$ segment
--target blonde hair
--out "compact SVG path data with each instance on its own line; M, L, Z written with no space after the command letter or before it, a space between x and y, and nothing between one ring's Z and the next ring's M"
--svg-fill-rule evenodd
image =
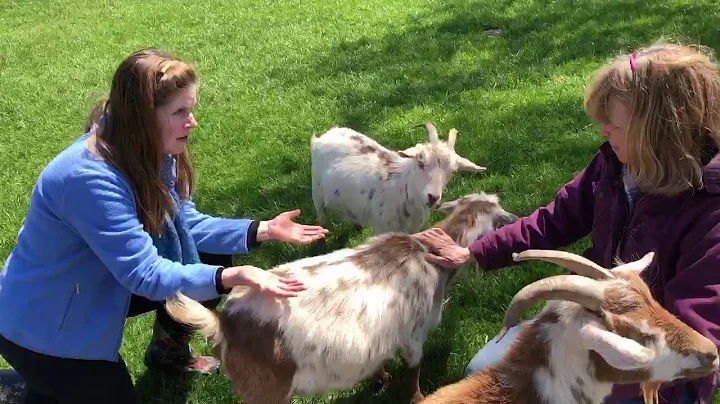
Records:
M625 55L619 56L596 72L590 82L585 94L584 106L589 117L596 122L607 122L608 103L613 99L621 100L628 108L629 116L625 130L628 171L634 178L643 193L673 195L689 190L703 189L703 159L710 149L715 150L720 141L720 75L713 61L711 52L701 46L690 46L660 42Z

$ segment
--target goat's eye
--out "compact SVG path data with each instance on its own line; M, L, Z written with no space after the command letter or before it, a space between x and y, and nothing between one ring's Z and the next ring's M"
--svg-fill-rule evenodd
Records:
M417 162L418 166L421 170L424 170L425 168L425 164L422 160L418 160Z

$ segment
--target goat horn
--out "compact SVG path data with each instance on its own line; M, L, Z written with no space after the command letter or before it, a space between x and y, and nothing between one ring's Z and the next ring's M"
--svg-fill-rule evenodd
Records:
M562 251L550 250L527 250L520 253L514 253L512 258L516 261L541 260L559 265L567 269L576 274L584 276L593 279L602 280L616 278L610 271L579 255Z
M437 144L439 143L439 139L438 135L437 130L433 124L429 122L427 122L423 124L427 131L428 131L428 136L431 144Z
M603 287L596 280L577 275L559 275L536 281L520 290L513 298L506 311L502 328L498 336L497 342L503 337L510 327L514 326L521 315L529 308L541 300L561 300L575 302L590 310L595 311L599 310L604 300Z
M458 131L454 128L450 129L447 143L450 148L454 150L454 146L455 144Z

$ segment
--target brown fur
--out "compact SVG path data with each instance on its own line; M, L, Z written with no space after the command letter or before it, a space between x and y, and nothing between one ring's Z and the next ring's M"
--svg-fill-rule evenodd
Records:
M389 152L385 151L378 150L375 146L368 144L364 138L358 135L351 135L350 138L355 144L355 146L360 154L376 154L378 158L385 167L390 166L393 161L393 156Z
M297 366L291 359L282 342L282 337L279 333L277 324L267 323L262 325L253 320L252 316L247 313L235 312L231 314L224 313L220 315L220 322L225 338L223 347L216 347L214 353L217 357L222 358L222 367L232 382L235 394L246 404L288 404L292 401L288 396Z
M638 293L643 298L642 303L637 306L633 312L627 314L631 321L636 321L644 320L649 321L650 326L659 328L664 331L666 343L674 350L683 354L689 354L696 353L698 347L707 348L705 338L660 306L660 304L652 298L651 292L643 280L637 274L628 274L618 273L617 277L623 277L630 281L630 288ZM616 314L620 314L614 305L608 309ZM606 301L610 296L606 294Z
M550 311L542 314L538 321L531 324L523 325L528 331L520 334L507 353L507 358L512 358L507 362L501 363L495 366L491 366L457 383L440 388L422 403L424 404L537 404L542 402L533 384L533 373L540 368L550 369L548 359L549 355L548 347L539 336L541 331L539 324L544 323L557 323L558 315Z
M410 264L414 267L425 268L425 261L423 256L426 250L424 246L418 241L405 234L389 234L380 236L383 242L378 242L371 244L368 248L357 253L349 258L352 263L368 270L378 272L372 281L385 282L395 276L404 276L407 270L410 270Z
M645 282L635 273L618 273L615 275L629 281L629 286L622 288L611 288L606 291L604 307L605 311L605 324L608 329L619 335L632 339L645 346L658 336L643 332L633 325L645 320L650 327L662 330L667 345L673 350L684 355L698 355L702 352L710 352L715 347L700 334L661 307L652 297L651 293ZM625 372L609 367L599 355L595 355L594 363L598 372L598 380L610 380L626 382L638 382L648 380L648 372ZM693 372L685 372L684 377L693 377Z
M465 230L475 226L479 217L490 214L499 206L488 201L474 201L470 203L464 203L460 202L457 207L453 212L453 214L442 220L437 227L442 229L454 240L460 240L464 234Z
M362 154L367 154L374 153L376 152L376 148L370 145L363 145L365 146L360 147L359 152Z

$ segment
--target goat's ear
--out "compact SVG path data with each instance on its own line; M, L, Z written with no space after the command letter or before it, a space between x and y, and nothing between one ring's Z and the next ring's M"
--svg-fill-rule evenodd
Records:
M519 217L511 213L507 212L503 212L494 216L492 222L493 229L497 229L504 226L515 222L519 220Z
M580 329L581 340L585 348L597 352L611 367L621 370L635 370L647 368L655 356L655 352L643 346L637 342L631 339L623 337L603 329L592 323L587 323Z
M444 202L439 206L437 210L444 213L448 214L452 212L458 204L458 200L453 200L455 201L450 201Z
M451 128L449 132L447 144L449 148L454 150L454 144L455 146L458 131L454 128Z
M409 148L401 151L398 151L398 155L401 157L406 158L415 158L420 151L421 151L422 147L421 145L416 145L414 146Z
M465 171L480 172L486 171L486 167L479 166L469 160L458 155L454 155L454 159L457 166L457 170L461 171Z
M611 269L612 272L621 271L630 271L635 273L639 275L641 273L651 264L655 256L655 252L649 252L639 259L628 263L625 263Z

